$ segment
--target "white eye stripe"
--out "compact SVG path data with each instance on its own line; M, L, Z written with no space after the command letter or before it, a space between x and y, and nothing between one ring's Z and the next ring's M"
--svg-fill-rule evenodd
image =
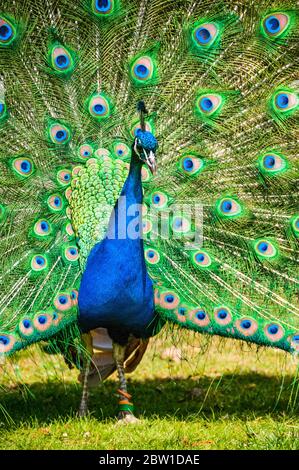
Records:
M134 150L136 154L140 157L140 154L137 147L138 141L138 140L136 137L134 144Z
M153 152L150 149L149 154L146 153L148 152L144 149L143 148L143 152L145 156L145 159L148 164L152 164L155 160L155 156Z
M155 162L155 153L151 150L149 150L149 154L146 152L148 152L147 150L143 148L141 143L139 139L136 138L134 144L134 150L136 154L140 157L141 157L141 153L138 150L138 145L142 147L142 149L142 151L145 157L145 159L147 163L151 163Z
M151 166L155 161L155 156L152 150L151 152L150 150L149 155L148 157L146 153L147 161Z

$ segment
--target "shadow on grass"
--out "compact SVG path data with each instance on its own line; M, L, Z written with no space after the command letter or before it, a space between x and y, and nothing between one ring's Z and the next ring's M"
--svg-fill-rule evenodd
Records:
M137 415L141 415L145 418L174 416L179 419L186 421L190 421L202 416L208 419L219 419L229 416L235 419L245 419L250 414L257 417L271 414L273 419L281 417L293 417L299 412L299 403L295 403L298 384L293 385L294 377L286 375L283 386L279 378L253 373L235 375L229 374L214 378L208 377L202 377L196 380L190 378L160 379L140 381L129 379L129 390L133 396ZM0 421L6 421L6 425L17 425L21 423L29 423L36 419L39 424L49 423L57 419L66 419L74 417L79 405L81 394L81 387L76 384L50 381L43 383L37 382L29 386L25 384L12 389L0 390ZM109 380L100 386L91 390L90 403L89 409L92 413L93 417L101 421L106 419L115 417L117 411L116 382Z

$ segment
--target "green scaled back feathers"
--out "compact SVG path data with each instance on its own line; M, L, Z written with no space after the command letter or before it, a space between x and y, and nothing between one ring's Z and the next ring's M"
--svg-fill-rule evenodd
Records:
M110 215L127 175L134 134L139 125L135 109L137 100L144 100L150 112L146 120L146 129L154 132L159 141L158 174L153 178L145 166L142 171L144 191L143 224L146 264L155 285L155 306L162 318L195 331L237 338L294 352L299 350L298 261L299 222L298 207L298 163L295 152L298 109L298 83L296 79L296 50L298 39L298 23L294 1L274 2L217 1L99 0L21 0L17 2L2 0L0 14L0 237L1 281L0 304L0 353L9 354L33 342L45 339L76 323L78 290L82 271L91 248L104 237Z

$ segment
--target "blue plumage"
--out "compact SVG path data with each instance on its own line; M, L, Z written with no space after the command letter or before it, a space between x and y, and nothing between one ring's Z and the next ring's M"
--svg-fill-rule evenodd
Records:
M138 140L141 144L144 150L145 149L146 150L155 152L157 150L158 144L157 140L151 132L145 131L140 130L142 129L137 129L136 133L135 133Z
M142 163L133 151L129 174L110 220L108 230L105 238L94 246L88 258L86 268L83 274L79 294L79 325L84 332L100 327L107 328L111 337L120 344L126 343L128 336L132 334L137 337L145 338L153 335L156 327L156 317L154 309L154 298L152 282L147 272L144 257L144 251L141 228L142 228L141 217L142 192L141 173ZM147 133L146 138L148 145L153 145L154 141ZM134 207L134 215L128 215L128 207Z

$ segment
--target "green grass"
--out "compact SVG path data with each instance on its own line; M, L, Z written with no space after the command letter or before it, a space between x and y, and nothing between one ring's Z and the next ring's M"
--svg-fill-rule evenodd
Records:
M295 394L298 389L297 363L291 356L280 351L251 348L239 342L214 338L208 348L206 339L187 335L180 341L184 345L181 361L177 363L160 357L166 346L165 338L161 336L151 342L151 346L142 362L134 373L129 376L129 389L133 396L137 415L142 422L135 426L120 426L116 423L117 399L115 392L117 385L115 376L91 392L89 418L81 419L76 417L81 391L76 379L77 371L68 369L60 357L50 356L37 352L36 348L20 353L2 366L0 396L0 449L196 449L299 449L298 401ZM196 341L201 347L185 346Z

